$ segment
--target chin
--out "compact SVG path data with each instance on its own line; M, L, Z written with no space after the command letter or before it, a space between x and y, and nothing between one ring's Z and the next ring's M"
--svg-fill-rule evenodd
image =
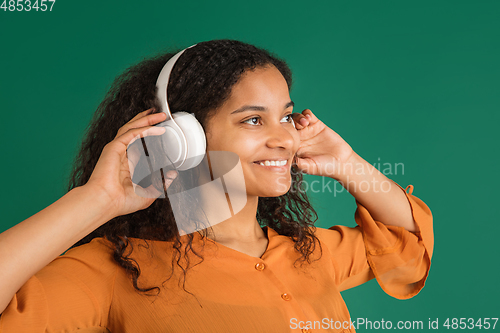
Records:
M284 193L278 194L274 194L260 195L257 197L267 198L278 197L282 196L286 194L286 192Z
M290 182L286 184L282 182L283 183L278 183L277 182L275 186L271 186L269 183L265 188L259 188L259 197L277 197L282 196L288 193L290 189L291 183L292 182Z
M292 181L291 174L287 172L285 173L277 173L252 174L248 177L245 176L245 182L247 186L247 193L249 196L266 197L278 197L284 195L288 193L291 187Z

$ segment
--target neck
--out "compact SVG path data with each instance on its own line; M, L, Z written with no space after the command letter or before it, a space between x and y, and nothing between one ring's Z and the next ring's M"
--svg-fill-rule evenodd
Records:
M258 203L258 196L248 196L246 204L241 211L234 215L230 218L207 229L207 237L220 243L253 243L262 241L266 237L256 218Z

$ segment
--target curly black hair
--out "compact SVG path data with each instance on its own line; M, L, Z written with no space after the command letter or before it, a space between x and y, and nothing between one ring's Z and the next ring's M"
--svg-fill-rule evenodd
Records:
M224 39L201 42L185 51L173 67L167 89L169 106L172 112L183 110L193 113L204 129L209 119L229 97L233 86L245 71L263 67L274 66L281 72L290 90L292 83L291 70L285 62L268 51L240 41ZM146 59L128 69L114 81L108 93L98 107L87 129L79 152L76 157L69 181L68 190L87 183L105 145L113 140L119 128L139 113L147 109L160 107L156 97L156 80L165 63L180 50L177 50ZM187 269L191 268L187 254L190 250L203 261L203 257L192 249L193 234L188 234L189 240L183 249L168 197L157 199L146 209L130 214L116 217L101 226L78 242L73 247L87 243L97 237L103 237L113 244L114 260L127 271L136 290L146 293L155 290L160 293L160 288L156 286L138 286L138 279L141 273L138 263L131 257L130 238L173 242L172 273L177 265L182 270L185 282ZM296 190L303 179L302 173L298 170L295 156L292 165L292 185L288 193L278 197L260 197L258 201L257 220L261 226L269 226L279 234L290 237L295 243L294 247L302 256L294 262L311 262L310 256L315 250L317 242L321 250L321 244L314 234L317 215L311 205L305 192ZM182 255L187 261L186 267L180 264ZM200 234L206 238L206 230L201 230Z

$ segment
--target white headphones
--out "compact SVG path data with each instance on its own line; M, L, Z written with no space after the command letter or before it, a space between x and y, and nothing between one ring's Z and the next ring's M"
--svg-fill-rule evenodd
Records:
M161 137L164 153L168 156L175 169L183 171L193 168L199 165L205 156L206 150L206 138L205 133L201 125L192 113L181 111L176 112L172 114L169 107L167 99L167 87L172 69L178 59L186 49L193 47L198 44L196 44L181 51L172 57L165 65L161 71L156 82L157 94L161 107L161 111L167 114L166 120L156 125L167 128L165 132Z

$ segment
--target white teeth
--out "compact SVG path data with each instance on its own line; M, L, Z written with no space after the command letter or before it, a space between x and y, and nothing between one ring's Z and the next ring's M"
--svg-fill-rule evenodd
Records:
M269 161L267 160L263 162L260 162L260 165L265 166L282 166L286 165L287 161L286 160L278 161Z

